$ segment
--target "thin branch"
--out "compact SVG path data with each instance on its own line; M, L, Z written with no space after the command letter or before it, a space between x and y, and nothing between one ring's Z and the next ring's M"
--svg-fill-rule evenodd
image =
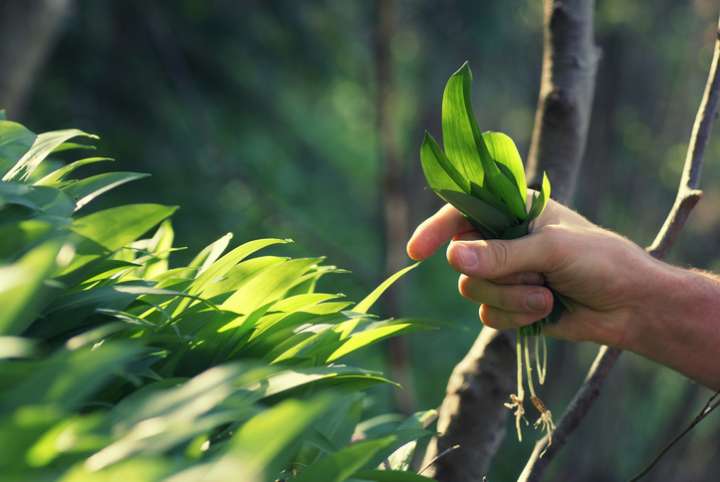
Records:
M705 151L717 113L720 94L720 19L719 22L719 33L715 43L714 53L704 93L695 118L682 175L674 204L663 225L652 244L648 248L649 254L658 259L664 258L683 227L691 211L700 199L702 192L698 190ZM542 438L538 442L517 482L539 481L549 463L565 444L568 438L585 417L599 394L603 384L621 352L618 348L601 347L584 383L579 389L560 421L553 436L553 444L547 448L547 437ZM544 450L544 456L540 457Z
M649 473L669 450L698 424L720 405L720 399L717 398L720 396L720 391L712 395L698 414L687 427L663 448L647 467L630 480L630 482L636 482Z

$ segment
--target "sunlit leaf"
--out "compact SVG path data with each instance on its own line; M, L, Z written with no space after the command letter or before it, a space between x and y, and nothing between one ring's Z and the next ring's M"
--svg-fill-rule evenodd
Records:
M36 137L31 147L3 177L2 181L21 180L26 180L34 171L38 166L53 150L66 141L75 137L86 137L98 140L97 136L75 129L67 129L40 134Z

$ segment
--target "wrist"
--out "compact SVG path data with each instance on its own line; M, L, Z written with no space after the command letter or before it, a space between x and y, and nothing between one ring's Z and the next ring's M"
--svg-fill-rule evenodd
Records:
M625 348L629 350L673 368L706 385L715 387L720 384L720 374L708 369L707 357L709 353L715 353L720 339L720 325L715 322L717 310L720 305L720 283L710 275L701 272L679 268L657 262L661 267L655 276L652 285L652 294L647 297L644 310L637 314L633 341Z
M627 335L621 348L641 354L646 356L666 344L665 337L672 336L674 326L687 315L687 307L697 303L698 294L692 286L698 282L693 279L697 274L688 270L676 267L650 257L650 268L647 273L646 278L647 282L639 290L627 321Z

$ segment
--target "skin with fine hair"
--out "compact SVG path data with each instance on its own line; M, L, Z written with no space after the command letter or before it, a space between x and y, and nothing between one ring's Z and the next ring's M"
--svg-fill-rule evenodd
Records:
M547 335L574 341L590 341L632 351L672 368L713 389L720 389L720 365L712 363L720 345L720 281L712 274L679 268L655 259L634 243L618 234L595 225L576 212L552 200L531 227L531 234L515 240L480 240L469 223L452 205L446 205L417 227L407 246L408 255L417 261L427 258L450 240L446 255L449 263L460 275L458 285L462 296L480 304L479 316L485 325L499 329L516 328L530 324L546 316L552 309L553 297L548 285L569 300L569 309L565 311L558 323L546 325L543 330Z

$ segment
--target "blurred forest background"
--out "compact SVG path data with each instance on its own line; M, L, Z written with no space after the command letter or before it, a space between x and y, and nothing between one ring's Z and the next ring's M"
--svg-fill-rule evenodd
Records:
M7 68L0 73L0 104L9 108L8 115L39 131L71 126L101 134L99 154L116 157L122 169L149 172L152 177L107 195L107 204L139 200L182 205L175 222L179 240L194 250L230 230L241 240L267 236L295 238L294 254L327 255L330 262L351 270L355 275L335 278L335 289L357 300L396 266L410 263L402 252L411 228L441 205L424 186L417 152L424 128L439 135L440 103L444 81L466 59L475 72L474 101L481 128L508 132L526 153L537 100L541 55L541 1L397 0L393 3L350 0L213 0L142 1L54 0L51 13L29 9L22 15L5 14L0 61L37 62L19 82ZM596 41L602 52L587 151L574 206L593 221L618 231L642 245L650 242L672 203L694 114L704 85L716 31L717 2L711 0L638 2L597 0ZM623 356L599 402L547 477L557 481L623 480L638 470L694 415L708 393L682 377L632 355ZM421 317L448 322L449 329L411 336L394 348L395 359L379 351L365 364L392 364L399 378L408 366L412 374L401 397L378 392L378 409L430 408L441 403L449 373L470 346L480 328L476 308L456 294L456 277L440 253L399 284L385 304L385 315ZM709 146L703 184L705 197L693 215L672 258L675 263L720 270L720 134L716 133ZM647 480L712 481L720 471L720 421L711 417L682 442ZM549 379L543 397L559 417L594 356L595 346L552 342ZM523 466L535 437L519 445L510 430L487 480L493 482L513 479Z

